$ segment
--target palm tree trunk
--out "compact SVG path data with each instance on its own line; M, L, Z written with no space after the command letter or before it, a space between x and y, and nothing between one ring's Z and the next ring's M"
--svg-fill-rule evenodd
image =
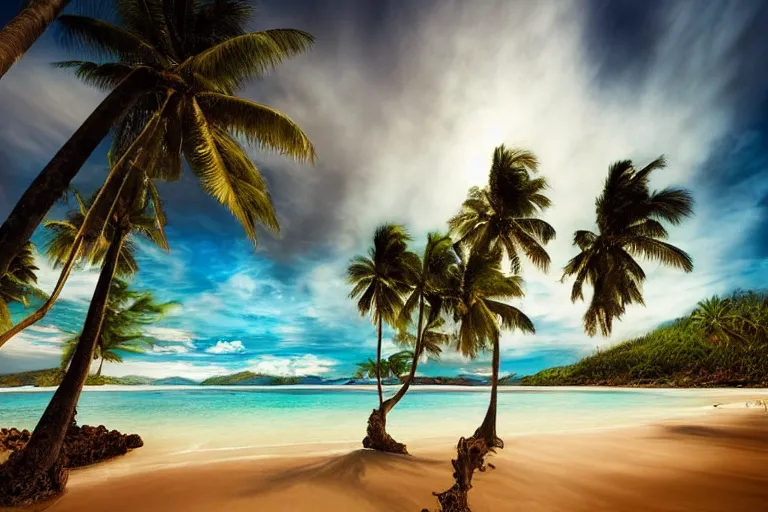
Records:
M381 362L382 340L382 319L379 315L377 332L378 340L377 346L376 369L376 374L378 391L379 401L379 408L381 408L383 401L383 392L381 378Z
M0 79L4 76L14 63L21 59L25 53L43 33L53 20L54 21L71 0L31 0L28 6L0 30Z
M26 243L52 206L61 198L68 188L70 183L87 159L107 134L117 118L131 107L144 94L156 88L160 83L161 77L148 68L138 68L130 73L100 104L89 116L57 153L30 185L0 228L0 275L4 275L7 271L11 261L21 248Z
M407 392L414 379L420 355L423 335L422 330L423 316L424 308L423 297L420 297L419 310L417 325L417 334L411 368L408 376L405 381L395 395L384 402L381 407L384 416L394 408Z
M96 376L97 378L101 376L102 369L104 361L104 359L105 358L101 357L99 366L97 370Z
M62 491L66 483L66 472L63 468L65 461L60 460L61 451L68 428L71 424L78 399L88 375L94 350L97 344L106 309L109 290L121 249L127 231L119 226L115 231L102 268L89 308L81 335L67 372L38 423L27 445L13 458L0 467L8 472L10 477L0 474L0 507L10 498L18 504L47 497ZM3 484L16 491L15 497ZM23 492L18 491L23 485Z
M50 310L53 306L61 292L66 281L78 258L82 244L82 238L78 238L74 243L69 256L63 267L59 278L53 291L46 301L34 312L12 327L0 336L0 348L11 338L26 328L32 325L44 317Z
M457 447L457 458L452 460L454 484L450 489L440 493L434 493L440 505L440 512L470 512L468 500L468 493L471 489L473 476L476 470L485 471L487 466L494 467L485 461L485 457L496 448L503 448L503 442L496 435L497 397L498 376L500 361L500 353L499 342L498 338L493 341L492 372L492 384L490 404L483 422L471 438L460 438Z
M503 443L496 436L497 403L498 385L498 380L500 361L500 354L499 339L493 341L492 372L492 377L491 396L488 410L483 422L475 435L483 437L490 448L497 447L503 448Z

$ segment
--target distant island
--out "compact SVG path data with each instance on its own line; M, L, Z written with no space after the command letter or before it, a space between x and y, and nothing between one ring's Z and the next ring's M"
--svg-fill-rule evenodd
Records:
M550 368L522 378L521 384L525 386L592 386L701 387L768 387L768 346L765 339L765 322L768 317L768 294L761 292L737 292L726 299L715 298L699 303L698 310L707 309L711 316L720 320L719 326L712 321L708 328L692 316L680 318L641 337L620 343L606 350L602 350L572 365Z
M279 376L243 371L234 374L210 377L201 382L181 377L169 377L157 379L140 376L115 377L90 375L85 386L116 385L141 385L162 386L167 385L216 386L269 386L292 385L349 385L372 384L376 382L366 379L344 378L326 378L318 376ZM59 367L11 374L0 375L0 388L23 387L50 387L59 385L64 373ZM461 375L453 377L416 377L413 385L439 385L484 386L490 384L490 378L485 376L469 375ZM519 385L520 379L512 375L500 379L500 385ZM398 379L385 379L382 384L389 385L400 384Z

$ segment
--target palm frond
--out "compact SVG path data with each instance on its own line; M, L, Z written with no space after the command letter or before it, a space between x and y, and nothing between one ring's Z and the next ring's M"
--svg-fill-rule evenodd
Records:
M178 71L185 74L199 74L209 79L236 89L246 80L260 77L286 59L306 51L312 46L314 39L309 33L291 29L274 29L239 36L223 41L188 59L179 66Z
M263 148L274 150L301 161L315 161L315 152L312 144L300 128L287 116L276 110L249 100L217 93L201 93L195 96L201 108L209 122L229 130L234 134L258 145Z

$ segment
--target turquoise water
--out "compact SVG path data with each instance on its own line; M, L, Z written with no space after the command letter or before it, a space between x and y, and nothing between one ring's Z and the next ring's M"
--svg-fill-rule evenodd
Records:
M122 431L140 433L149 447L162 451L181 453L250 449L301 443L311 445L358 442L363 438L366 418L377 402L375 389L324 388L316 389L279 388L207 388L165 389L151 387L138 390L85 390L80 399L77 419L80 424L105 425ZM506 388L499 396L498 432L503 436L569 431L617 426L701 411L702 407L718 401L711 391L686 390L540 390L529 388ZM488 404L489 390L472 388L459 391L429 388L413 388L388 418L388 429L394 437L405 442L421 439L456 437L471 434L482 419ZM32 429L51 396L52 391L0 392L0 425Z

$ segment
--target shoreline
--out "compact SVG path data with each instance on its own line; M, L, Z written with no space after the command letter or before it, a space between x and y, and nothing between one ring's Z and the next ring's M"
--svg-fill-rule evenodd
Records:
M666 511L693 510L711 512L758 510L768 497L768 474L764 473L768 455L768 414L761 408L747 408L743 403L728 407L704 407L695 415L590 431L506 436L506 447L491 459L497 469L480 474L470 496L473 512L509 510L512 503L527 511ZM53 512L88 510L198 511L295 510L413 511L436 507L431 492L444 490L451 486L451 459L455 454L455 439L418 440L408 444L412 457L397 456L358 449L359 442L337 447L332 453L312 453L291 442L269 453L225 459L210 456L222 452L196 451L178 464L152 467L141 464L141 450L105 463L73 471L68 492L49 509Z
M273 390L302 390L315 391L319 390L338 391L376 391L376 384L364 385L259 385L124 385L106 384L100 385L84 386L83 392L151 391L220 390L244 390L266 391ZM745 395L760 394L768 397L768 388L732 387L653 387L601 386L530 386L509 385L498 387L498 393L553 392L599 392L622 391L656 393L665 391L680 392L690 391L699 393L726 394L742 393ZM413 385L408 392L431 392L440 391L463 392L488 392L492 387L488 385ZM46 387L21 386L0 388L0 393L54 392L58 386ZM383 390L396 391L400 386L398 385L382 385Z

